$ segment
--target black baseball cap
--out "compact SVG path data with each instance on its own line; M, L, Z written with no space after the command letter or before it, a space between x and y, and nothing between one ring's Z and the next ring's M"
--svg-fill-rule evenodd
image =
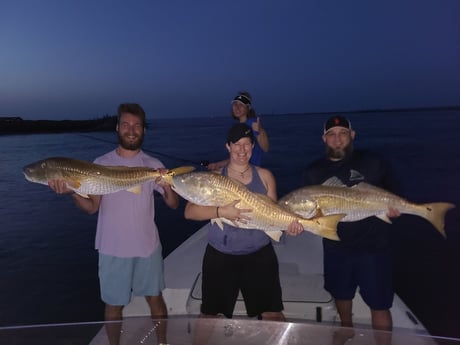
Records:
M244 123L238 123L230 128L230 129L227 136L227 143L235 143L241 139L241 138L246 137L250 138L251 142L254 143L254 135L252 130L249 126Z
M352 129L351 124L351 122L346 118L342 116L334 116L330 118L324 123L324 135L330 129L334 127L343 127L350 130Z

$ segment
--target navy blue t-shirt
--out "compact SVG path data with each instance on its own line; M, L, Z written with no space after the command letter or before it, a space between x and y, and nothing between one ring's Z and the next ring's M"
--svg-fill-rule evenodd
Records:
M307 167L304 173L303 180L303 185L316 185L324 183L326 180L334 176L338 178L347 186L352 186L361 182L365 182L384 189L395 194L399 190L398 185L394 179L387 162L374 153L356 150L348 157L339 161L332 161L325 157L315 161ZM335 241L323 239L324 245L331 248L346 248L355 251L371 251L385 249L389 247L391 225L375 217L370 217L359 221L351 222L340 222L337 228L341 241Z
M251 165L261 166L262 164L262 158L264 154L264 152L260 146L258 142L257 138L259 135L259 133L254 132L254 146L250 160ZM245 123L252 129L252 124L256 122L258 118L248 118Z

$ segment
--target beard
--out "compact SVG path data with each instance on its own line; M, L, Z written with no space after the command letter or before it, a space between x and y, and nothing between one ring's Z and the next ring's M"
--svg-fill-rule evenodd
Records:
M132 142L119 133L118 134L119 144L123 149L135 151L140 149L143 143L144 138L144 134L142 134L136 137L136 140Z
M353 150L353 144L351 141L347 146L342 149L335 149L329 146L326 146L326 154L329 159L337 160L341 160L349 156Z

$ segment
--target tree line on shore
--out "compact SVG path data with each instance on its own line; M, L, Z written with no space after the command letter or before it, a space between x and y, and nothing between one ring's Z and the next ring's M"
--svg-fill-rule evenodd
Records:
M117 116L109 116L107 115L101 118L85 120L25 120L20 117L0 117L0 134L23 134L46 133L78 132L110 131L115 130L117 120Z

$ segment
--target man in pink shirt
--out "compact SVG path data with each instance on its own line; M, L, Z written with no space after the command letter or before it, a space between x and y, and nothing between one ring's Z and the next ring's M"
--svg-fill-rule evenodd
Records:
M130 302L131 294L146 297L153 318L167 318L167 310L161 293L164 287L162 249L156 225L154 221L155 212L153 191L159 192L168 206L174 209L179 206L179 197L163 179L159 178L142 184L141 194L135 194L128 191L122 191L105 195L91 195L86 199L67 188L65 180L49 180L48 185L58 193L71 193L73 200L79 208L90 214L98 212L98 218L95 245L99 253L99 274L101 297L105 304L105 319L109 321L122 319L122 308ZM119 147L97 158L94 163L110 166L144 166L167 171L162 163L157 159L148 155L141 150L146 127L145 112L139 104L121 104L118 108L118 120L116 129L118 133ZM119 344L120 326L107 324L107 331L111 344ZM166 343L165 332L158 332L158 343Z

